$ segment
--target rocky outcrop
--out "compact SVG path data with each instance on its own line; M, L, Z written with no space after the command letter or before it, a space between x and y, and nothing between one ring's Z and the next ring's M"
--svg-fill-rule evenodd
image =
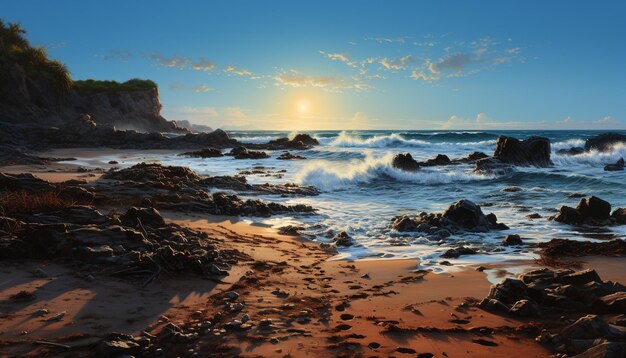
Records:
M267 143L263 144L256 144L246 143L245 146L249 149L274 150L303 150L310 149L312 146L319 145L318 140L314 138L307 134L296 134L292 139L286 138L288 137L279 138L275 140L271 140Z
M437 239L445 238L453 234L467 232L487 232L491 230L504 230L509 228L505 225L497 222L497 217L492 213L485 216L479 206L468 200L460 200L452 205L443 213L436 214L423 212L414 218L406 215L396 217L392 219L391 227L396 230L402 232L419 232L424 233L428 236Z
M499 137L496 145L496 149L493 157L505 163L516 165L525 166L533 165L531 166L545 167L553 164L550 159L550 143L548 138L542 137L530 137L525 140L520 140L510 137Z
M283 152L283 153L279 155L276 159L281 160L294 160L292 159L300 160L307 159L303 156L302 156L290 153L291 152Z
M195 134L189 133L172 137L157 133L143 133L132 130L118 130L112 126L98 125L88 116L82 116L69 121L60 127L53 127L37 124L26 124L14 125L0 122L0 140L10 140L16 147L40 149L46 148L98 147L145 149L186 149L211 147L218 148L232 147L239 143L235 140L230 138L227 133L220 129L207 133L199 133Z
M536 247L540 248L540 256L553 259L555 258L570 257L595 256L626 256L626 240L619 239L603 242L597 242L579 241L567 239L553 239L548 242L542 243L538 243Z
M401 154L394 155L392 162L392 166L395 168L406 171L415 171L419 169L419 163L412 157L410 153Z
M626 134L610 133L605 133L586 140L584 149L587 151L596 150L602 152L609 151L614 145L619 144L626 144Z
M236 159L262 159L269 158L269 156L266 152L249 150L243 146L239 146L234 148L228 153L225 155L232 156Z
M591 196L580 200L576 208L567 206L563 206L559 209L559 213L548 219L572 225L586 225L599 226L622 225L624 220L623 214L625 209L617 209L611 215L611 204L595 196Z
M510 137L499 137L497 141L493 157L480 159L476 161L475 171L480 173L495 174L504 174L510 172L514 166L529 166L546 167L552 165L550 158L550 152L551 152L549 139L544 137L530 137L524 140L520 140Z
M626 328L608 322L602 317L606 314L615 314L622 313L626 302L626 287L612 281L603 281L595 271L590 269L576 272L565 269L554 270L546 269L539 269L520 274L517 279L508 278L496 285L492 286L488 296L480 302L479 307L495 313L527 318L550 316L563 318L566 313L575 313L579 319L571 322L555 334L543 329L537 340L559 354L577 355L582 353L581 357L596 357L590 351L609 344L626 345Z
M82 95L73 90L62 96L57 94L46 79L29 76L20 64L13 63L8 71L0 71L0 121L12 123L28 123L47 126L62 126L72 120L85 114L89 114L94 122L100 125L114 126L120 129L132 129L144 132L187 132L187 130L178 127L175 122L169 121L162 117L160 113L162 106L159 99L159 92L156 87L144 90L121 92L110 92L86 95Z

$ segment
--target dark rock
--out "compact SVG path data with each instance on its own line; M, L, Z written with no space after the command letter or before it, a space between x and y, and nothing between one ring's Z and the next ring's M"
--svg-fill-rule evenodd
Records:
M482 159L484 159L490 157L486 154L482 152L473 152L466 157L466 161L476 161Z
M606 242L598 242L580 241L565 239L552 239L550 242L536 244L541 250L541 256L552 257L560 257L569 256L574 257L600 255L601 256L626 256L626 241L621 239L617 239Z
M199 158L207 158L220 157L224 156L220 149L212 148L206 148L197 151L193 151L185 152L178 155L183 156L185 156Z
M602 152L609 151L615 144L626 143L626 135L622 134L612 133L605 133L592 138L587 139L585 145L585 150L587 151L596 150Z
M443 213L443 217L458 226L465 229L485 228L487 231L491 224L478 205L468 200L460 200L452 205Z
M307 134L297 134L294 138L290 139L286 137L275 139L277 140L272 140L265 144L245 144L247 148L264 149L275 150L286 149L290 149L299 150L310 149L312 146L319 145L319 142L314 138Z
M498 159L493 157L490 157L477 160L476 163L475 171L479 173L501 175L503 175L512 171L513 170L513 166Z
M606 342L594 346L583 352L572 357L573 358L621 358L626 357L626 343L614 342Z
M269 156L266 152L248 150L248 149L242 146L239 146L234 148L228 153L226 155L232 156L236 159L262 159L269 158Z
M611 215L611 216L616 223L620 225L626 225L626 208L617 208Z
M303 159L307 159L303 156L297 155L295 155L289 152L284 152L275 159L282 160Z
M609 218L611 213L611 204L595 196L591 196L591 197L580 200L576 209L579 211L584 218L593 218L601 220L605 220Z
M575 209L567 206L562 206L560 209L558 214L551 217L548 219L572 225L580 225L584 224L589 225L600 226L613 225L618 224L617 220L611 220L611 204L599 198L592 196L592 197L581 199Z
M501 245L506 246L514 246L523 245L523 242L520 236L515 234L510 234L512 235L506 235L502 242L501 241Z
M407 215L401 216L395 217L392 221L391 227L396 230L402 232L413 232L417 231L418 223Z
M496 149L494 153L494 158L509 164L526 166L531 165L541 167L546 167L552 165L550 158L550 143L548 138L542 137L530 137L525 140L520 140L510 137L499 137L496 144Z
M625 167L625 162L623 158L621 158L614 164L610 164L605 166L604 169L606 171L623 171Z
M126 224L133 227L141 227L145 225L156 227L161 227L165 225L165 221L157 210L153 208L144 208L130 207L125 214L120 217L121 221Z
M626 312L626 292L615 292L617 293L610 294L599 298L598 304L604 312L612 312L621 313Z
M410 153L401 154L394 155L392 162L392 167L400 169L406 171L415 171L419 169L419 165L417 161L412 157Z
M561 281L566 284L579 285L583 285L592 282L596 282L601 283L602 281L596 271L592 269L587 269L581 271L575 272L561 277Z
M468 200L462 200L452 204L443 214L430 214L424 212L413 218L406 216L399 216L392 219L391 227L402 232L424 232L439 239L444 238L455 232L487 232L490 230L503 230L509 228L505 225L497 222L497 218L494 214L484 215L479 206Z
M333 238L333 240L337 246L349 247L355 244L352 238L348 235L346 231L342 231L337 235Z
M315 145L319 145L319 141L308 134L296 134L292 140L294 142L301 142L305 144L306 145L311 145L311 146Z
M508 313L511 315L519 317L536 317L540 315L540 312L536 305L530 301L525 299L523 299L516 302L510 309Z
M450 249L445 252L440 256L443 258L457 258L463 255L473 255L478 253L475 249L469 248L462 246L461 247Z
M452 163L448 156L442 154L438 154L435 158L431 159L419 164L423 166L434 166L447 165Z
M494 312L503 314L507 314L509 312L510 308L506 305L500 301L496 299L485 298L479 303L479 307L485 310L490 312Z
M491 288L487 298L494 299L502 302L506 304L514 304L520 300L529 300L530 298L528 294L527 288L525 284L520 280L508 278L492 287Z
M557 154L564 155L577 155L581 154L585 152L585 149L581 147L572 147L568 149L561 149L556 152Z

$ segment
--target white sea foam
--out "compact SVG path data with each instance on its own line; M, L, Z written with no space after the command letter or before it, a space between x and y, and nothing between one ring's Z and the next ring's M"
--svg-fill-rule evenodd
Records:
M383 176L390 177L397 180L406 181L429 185L455 182L488 179L492 177L472 173L468 173L458 168L451 171L449 167L444 171L440 171L433 168L423 168L415 172L409 172L397 169L391 165L393 154L389 154L381 158L375 158L369 154L364 160L353 160L346 164L338 164L326 161L319 161L311 163L302 168L295 178L298 183L312 185L322 190L338 190L350 185L367 182Z
M573 147L584 147L585 143L585 140L581 139L570 139L564 141L556 142L552 143L551 146L552 150L555 152L561 149L569 149Z
M495 139L467 142L452 142L448 141L436 142L418 139L409 139L405 138L399 133L394 133L386 135L379 135L368 138L362 138L358 136L352 136L344 131L339 133L338 137L332 138L323 138L321 144L329 146L340 147L376 148L399 147L474 147L489 146L496 143Z
M607 164L613 164L621 158L626 158L626 145L623 144L619 144L612 147L610 151L603 152L595 151L595 150L576 155L564 155L554 154L550 157L556 166L565 166L580 165L596 167L602 167Z

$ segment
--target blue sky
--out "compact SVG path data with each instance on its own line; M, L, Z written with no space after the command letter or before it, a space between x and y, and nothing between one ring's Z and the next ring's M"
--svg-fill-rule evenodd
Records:
M111 79L122 81L135 77L152 79L159 84L164 115L169 119L190 121L230 129L590 129L626 128L626 1L367 1L166 1L19 1L3 1L0 17L7 22L19 22L27 29L30 42L47 48L51 56L67 64L75 79Z

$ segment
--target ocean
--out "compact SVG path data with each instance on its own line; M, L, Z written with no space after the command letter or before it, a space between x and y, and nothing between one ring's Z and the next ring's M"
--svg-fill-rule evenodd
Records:
M281 151L271 152L272 158L257 160L235 160L231 157L205 159L156 154L124 158L121 164L125 166L146 160L155 160L167 165L187 166L204 175L232 175L262 166L267 173L246 175L250 183L266 183L293 182L317 187L321 192L320 196L291 198L268 195L251 197L292 204L301 203L312 205L318 211L313 215L282 216L267 218L242 218L247 221L273 226L300 225L307 228L302 232L318 242L329 242L336 233L345 230L358 244L349 248L340 248L338 258L363 259L417 258L422 265L437 271L451 269L439 264L441 254L451 247L461 244L478 248L482 253L448 261L456 265L536 257L528 248L503 247L498 244L506 234L520 234L527 243L547 241L553 238L604 240L626 236L626 227L594 228L577 228L548 220L547 216L555 214L561 205L575 206L580 199L575 194L597 196L611 203L613 208L626 207L626 172L604 172L603 166L626 156L626 145L605 153L591 152L576 156L558 155L557 150L584 145L585 139L598 135L603 131L312 131L306 132L321 141L314 149L300 152L307 160L276 160ZM553 166L548 168L518 167L511 173L503 175L481 175L473 172L474 164L464 164L424 168L416 172L405 172L391 167L391 160L395 154L408 152L418 160L426 160L442 153L454 160L476 151L493 154L497 137L502 135L523 139L538 135L547 137L551 140ZM417 233L399 233L390 228L392 217L400 215L416 215L421 212L439 212L460 199L468 199L480 205L485 214L493 212L511 230L457 235L438 241L433 241ZM282 131L229 131L230 136L243 142L264 143L269 140L295 134ZM531 220L526 216L537 212L543 218ZM502 190L510 187L519 187L517 191Z

